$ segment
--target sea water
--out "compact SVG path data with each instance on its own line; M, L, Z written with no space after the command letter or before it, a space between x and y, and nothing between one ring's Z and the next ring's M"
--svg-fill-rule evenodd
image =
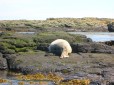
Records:
M93 40L91 41L97 42L101 42L114 40L114 32L70 32L68 33L75 34L79 34L84 35L88 38L91 38Z

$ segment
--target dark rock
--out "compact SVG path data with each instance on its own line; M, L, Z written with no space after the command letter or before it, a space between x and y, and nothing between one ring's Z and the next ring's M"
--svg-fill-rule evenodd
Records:
M75 74L75 76L82 77L88 76L87 75L87 73L83 72L79 72Z
M48 52L46 52L45 56L53 56L55 54Z
M110 32L114 32L114 22L110 23L106 26L108 26L108 31Z
M109 82L109 85L114 85L114 82Z
M71 44L72 49L74 53L82 52L83 53L108 53L113 54L114 52L114 48L110 46L100 43L94 43L90 42L92 43L80 43L76 44L76 43Z
M6 59L2 58L2 55L0 53L0 70L4 70L8 68L7 67Z
M91 38L87 38L87 42L92 42L92 39Z
M38 44L37 49L37 50L48 51L48 48L49 44L45 43L41 43L43 44Z
M90 85L100 85L102 84L98 81L94 81L90 82Z
M104 44L111 46L114 45L114 41L112 40L111 41L106 41L106 42L104 42ZM102 42L103 43L103 42Z
M16 57L17 56L9 54L5 54L4 53L3 58L5 58L7 62L7 66L9 70L12 70L13 69L15 65L15 61Z
M3 58L8 59L14 58L15 60L16 56L14 53L14 55L12 54L3 54Z
M33 66L25 66L27 67L22 67L21 70L22 73L26 75L27 74L35 74L39 72L40 71Z

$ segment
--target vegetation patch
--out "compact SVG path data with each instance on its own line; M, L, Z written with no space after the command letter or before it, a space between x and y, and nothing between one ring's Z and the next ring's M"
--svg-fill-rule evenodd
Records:
M84 17L86 18L49 18L45 20L1 20L0 23L0 30L3 31L16 31L20 32L19 31L23 32L24 30L24 32L27 31L42 31L40 32L47 31L72 31L72 30L75 31L97 31L97 32L101 31L105 32L103 31L109 31L105 29L109 23L114 22L114 19L102 18L90 18Z

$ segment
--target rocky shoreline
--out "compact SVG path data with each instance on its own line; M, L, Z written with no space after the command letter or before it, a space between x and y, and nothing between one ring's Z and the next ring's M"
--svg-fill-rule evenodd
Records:
M73 49L73 53L71 54L69 59L67 58L63 60L59 59L59 57L52 54L46 56L46 52L42 51L41 51L31 54L30 53L26 54L22 53L23 54L5 54L1 55L0 60L0 69L3 70L8 69L12 71L24 73L22 74L32 74L40 72L42 73L46 73L53 72L58 74L62 76L67 80L76 78L77 79L86 79L84 78L90 79L92 84L90 85L102 85L107 83L113 83L114 77L114 71L113 73L114 67L114 62L113 64L114 57L113 59L114 53L114 48L113 46L109 46L101 43L94 43L92 42L87 44L83 44L77 43L79 44L73 44L71 45ZM30 63L27 62L29 61ZM111 85L113 84L109 84Z
M114 19L104 18L91 18L87 17L89 18L49 18L45 20L1 20L0 23L0 31L6 31L10 32L8 31L17 32L35 32L54 31L52 32L58 31L62 31L66 32L65 31L69 32L71 31L75 32L73 31L78 32L114 32Z
M31 39L34 39L34 42L30 41L25 41L19 37L24 35L18 35L18 37L14 37L15 33L13 36L8 34L4 34L1 36L1 42L3 42L4 43L0 43L0 70L7 70L11 71L20 72L24 74L28 74L43 73L45 74L51 72L60 75L66 79L64 80L77 79L90 79L91 81L91 85L113 85L114 81L114 57L114 45L113 41L101 42L93 42L89 39L88 39L84 36L76 35L76 36L69 34L69 35L65 33L60 33L64 35L62 35L54 33L49 34L41 33L42 34L38 34L37 38L35 37ZM61 59L60 60L59 56L56 56L50 53L47 53L49 44L52 40L56 38L57 35L59 39L60 37L67 39L70 43L73 50L69 58ZM11 38L15 40L14 41L10 41ZM37 44L33 43L35 42L39 42ZM49 37L52 36L53 34L53 37ZM78 40L75 42L73 41ZM29 50L25 50L28 49L29 47ZM26 37L25 34L24 37ZM30 40L30 36L29 39ZM5 46L4 44L5 42ZM11 48L10 46L11 44Z

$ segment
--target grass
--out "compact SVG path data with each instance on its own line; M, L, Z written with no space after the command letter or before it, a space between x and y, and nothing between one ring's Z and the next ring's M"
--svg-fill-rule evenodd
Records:
M49 18L46 20L4 20L0 21L0 30L3 31L37 31L35 30L40 31L48 31L46 30L51 31L58 30L58 31L60 30L64 31L68 29L66 28L71 29L85 31L96 31L94 30L99 31L101 28L101 31L106 31L105 28L106 26L107 28L107 24L111 22L114 22L114 19L102 18ZM65 28L67 29L62 29ZM51 27L51 30L50 29Z

